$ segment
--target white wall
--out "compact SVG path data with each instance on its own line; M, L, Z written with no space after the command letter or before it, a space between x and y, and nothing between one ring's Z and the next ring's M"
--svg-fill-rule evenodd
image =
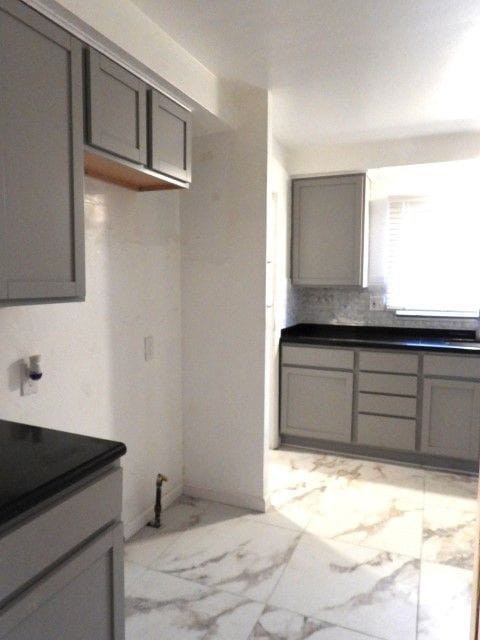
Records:
M0 308L0 367L4 380L0 387L1 418L126 442L128 452L124 459L124 519L127 536L144 524L153 503L156 472L161 471L169 477L165 490L166 503L181 492L182 476L180 290L179 198L178 192L158 193L136 193L91 179L86 179L86 236L87 297L86 302L74 303ZM20 397L18 360L34 353L41 353L45 377L40 381L38 396ZM155 343L155 359L146 363L143 356L143 337L153 335Z
M263 90L244 91L241 101L242 122L237 130L196 138L193 147L193 181L191 191L181 195L183 372L185 460L185 493L258 509L263 509L264 437L265 327L265 276L268 120L267 95Z
M358 171L382 167L466 159L480 156L480 131L432 136L350 144L341 144L328 146L308 147L291 150L288 157L288 168L291 176L333 172Z
M167 91L172 90L174 97L183 98L190 104L195 103L204 113L203 125L208 128L213 125L212 115L228 123L234 122L236 118L232 93L229 85L216 76L174 40L133 3L128 0L26 0L27 3L73 33L82 40L102 50L107 49L107 53L122 64L128 63L133 66L137 75L145 75L149 81L159 80L162 88Z
M266 365L265 422L267 426L268 446L273 449L279 447L279 408L278 404L279 392L279 342L281 329L286 325L286 308L289 283L289 245L290 241L289 206L289 178L286 168L287 158L285 150L274 138L270 131L269 140L268 170L267 235L267 291L266 322Z

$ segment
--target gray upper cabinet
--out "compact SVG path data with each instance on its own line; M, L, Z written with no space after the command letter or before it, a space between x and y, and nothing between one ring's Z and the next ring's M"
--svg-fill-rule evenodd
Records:
M365 198L366 176L362 174L318 177L308 179L294 179L292 185L292 281L294 285L329 286L364 286L365 271L364 262L366 254L364 250Z
M149 114L149 168L176 179L189 182L191 178L191 113L176 103L152 88L148 94Z
M17 302L63 299L82 299L85 294L84 259L82 65L81 44L66 32L17 0L0 0L0 300Z
M88 144L135 163L146 164L147 157L146 114L146 86L144 82L97 51L88 48L86 52L86 106L87 140Z

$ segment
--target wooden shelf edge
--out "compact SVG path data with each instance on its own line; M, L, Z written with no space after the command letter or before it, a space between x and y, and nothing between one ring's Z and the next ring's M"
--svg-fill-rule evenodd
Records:
M127 188L131 190L143 192L148 191L179 189L183 189L188 188L189 184L166 179L147 169L137 167L132 163L119 159L115 159L102 152L89 148L85 148L84 153L84 171L86 175L102 180L106 182Z

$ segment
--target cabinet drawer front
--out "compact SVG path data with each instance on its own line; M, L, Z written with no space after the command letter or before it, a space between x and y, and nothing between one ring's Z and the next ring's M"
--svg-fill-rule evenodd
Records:
M398 416L416 418L416 398L383 395L361 392L359 395L359 402L358 409L360 412L373 413L394 416Z
M429 375L470 378L480 378L480 356L459 356L425 355L424 360L424 375Z
M415 449L415 443L416 421L411 419L366 415L358 415L358 443L373 446L412 451Z
M324 367L324 368L353 369L354 355L353 351L349 350L335 349L327 349L312 347L304 347L282 346L282 364L305 366Z
M417 374L418 366L418 356L413 354L403 354L374 352L360 352L359 359L360 370L365 371L382 371L394 373L406 373Z
M80 489L75 493L54 504L4 535L1 540L0 569L0 602L83 542L87 538L109 523L120 519L122 500L122 469L116 468L92 483Z
M388 394L394 394L412 396L416 396L417 392L417 378L413 376L409 376L389 374L365 373L359 373L359 390Z

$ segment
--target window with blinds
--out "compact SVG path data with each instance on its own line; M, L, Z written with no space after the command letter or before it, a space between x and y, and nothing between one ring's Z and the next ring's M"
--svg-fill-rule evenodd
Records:
M436 195L420 196L411 195L389 196L385 202L383 240L386 246L382 249L382 278L386 293L387 308L408 312L418 312L425 315L440 315L477 316L480 306L480 254L479 250L480 228L480 200L473 190L462 185L461 190L441 189Z

